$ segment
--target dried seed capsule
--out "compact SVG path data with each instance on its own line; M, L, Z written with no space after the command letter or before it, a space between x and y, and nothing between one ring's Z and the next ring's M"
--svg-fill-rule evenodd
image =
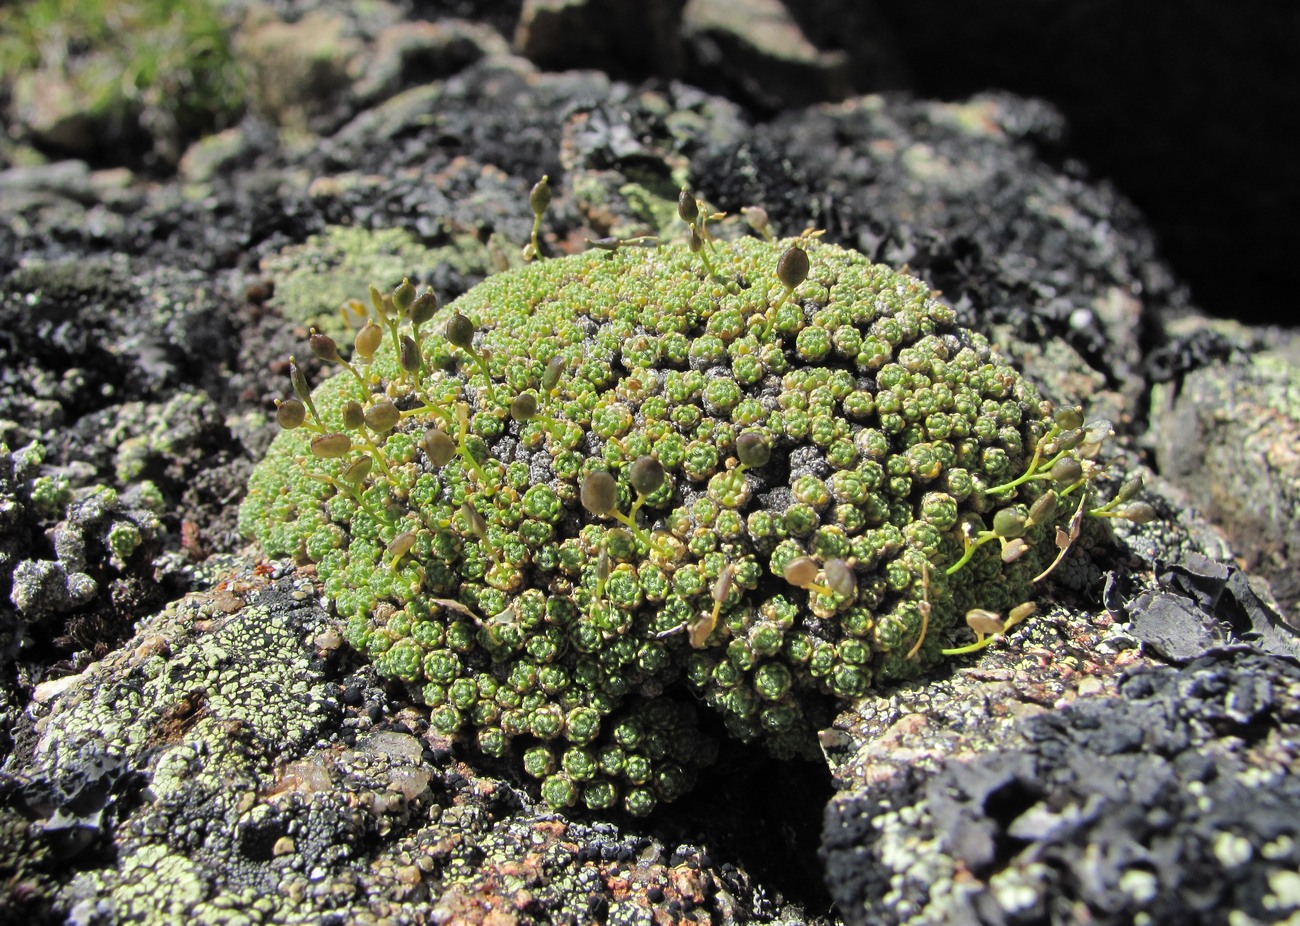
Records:
M544 371L542 377L542 387L543 391L548 392L552 391L557 385L565 364L563 358L557 355L551 358Z
M317 436L312 440L310 445L312 454L322 459L337 459L347 454L352 448L351 440L346 434L338 433L332 433Z
M468 351L472 349L472 342L474 331L474 324L466 317L458 312L449 317L445 330L445 339L455 346Z
M463 502L460 507L461 514L465 518L468 529L472 535L481 540L487 539L487 523L480 513L467 502Z
M416 296L416 290L413 284L411 284L408 278L404 278L401 284L396 287L392 294L392 298L393 304L398 311L405 314L410 307Z
M834 558L827 561L823 566L827 586L840 596L846 597L852 594L857 585L857 575L846 560L838 558Z
M409 311L409 316L413 325L417 327L429 321L438 310L438 300L432 289L426 288L413 302Z
M387 546L387 553L395 560L399 559L411 550L417 538L417 531L411 530L397 535Z
M977 634L981 636L1000 633L1005 629L1000 615L996 612L978 608L969 610L965 616L968 626Z
M343 481L353 485L358 485L367 477L373 466L373 459L367 453L351 464L341 475Z
M309 339L309 345L313 355L325 361L338 362L343 362L337 348L337 344L332 338L313 329Z
M521 422L527 421L536 416L538 409L537 398L530 393L521 393L512 400L509 412L512 419Z
M758 468L766 465L770 458L771 448L763 435L752 431L748 431L741 434L736 440L735 446L737 457L742 465L748 468Z
M769 225L769 216L765 209L755 206L753 207L745 207L740 210L742 214L751 228L760 234L765 234Z
M350 401L344 404L342 411L343 425L345 429L352 430L359 429L364 423L365 419L364 414L364 410L358 402L354 401Z
M407 372L417 372L420 368L422 360L418 345L411 336L403 334L399 341L399 362L402 369Z
M434 467L441 467L451 460L457 451L456 442L444 431L435 428L431 428L426 431L422 441L422 446Z
M276 411L277 421L281 428L288 430L295 429L304 423L306 415L306 408L303 402L296 398L290 398L278 403Z
M810 557L805 555L794 558L786 564L782 572L783 578L790 584L804 589L816 581L818 570L816 562Z
M998 511L994 516L992 529L995 535L1004 539L1012 539L1020 537L1024 534L1026 527L1026 517L1012 507Z
M392 402L382 401L367 409L364 416L365 424L373 431L381 433L391 430L400 420L400 412Z
M580 503L590 512L597 515L605 515L617 506L617 483L607 471L595 470L586 476L580 489Z
M310 387L305 375L294 359L290 357L290 374L292 386L295 393L299 399L309 406L311 405L310 392Z
M1029 546L1023 538L1016 538L1007 543L1002 547L1001 554L1001 559L1003 563L1011 563L1016 561L1028 551Z
M368 318L365 324L357 333L354 340L354 347L357 354L367 360L371 360L383 341L383 329L372 320Z
M654 457L646 455L638 458L631 466L629 470L629 481L637 493L642 496L647 496L658 490L664 483L666 476L663 465Z
M688 224L692 224L697 220L699 213L699 209L698 204L694 196L686 189L682 189L679 194L678 203L678 213L680 218Z
M530 208L536 217L540 217L546 210L552 202L553 194L549 184L548 176L544 175L531 189L529 197Z
M808 255L799 245L795 244L786 250L778 261L777 274L783 285L790 289L796 288L807 278L810 267Z
M698 230L697 226L691 225L689 231L689 248L692 253L699 253L703 248L704 242Z
M1068 486L1077 482L1084 475L1080 462L1072 457L1064 457L1052 465L1050 475L1054 483L1061 486Z
M720 604L725 601L732 587L736 568L734 564L728 563L722 569L712 589L711 596L715 603Z

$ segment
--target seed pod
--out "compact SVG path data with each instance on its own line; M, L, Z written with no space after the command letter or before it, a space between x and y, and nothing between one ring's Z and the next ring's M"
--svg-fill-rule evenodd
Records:
M339 354L336 343L332 338L313 329L309 339L310 351L319 359L332 362L343 362Z
M1087 424L1084 429L1084 437L1079 449L1079 455L1088 460L1095 457L1106 440L1115 433L1112 422L1107 419L1097 419Z
M1120 516L1136 524L1144 524L1155 520L1158 515L1154 507L1146 502L1139 501L1130 503L1118 510Z
M354 401L349 401L344 406L342 410L342 415L344 428L351 430L359 429L364 423L365 419L364 414L364 410L358 402Z
M760 234L765 234L769 225L769 216L765 209L755 206L753 207L745 207L740 210L742 214L751 228Z
M466 317L458 312L448 320L445 330L445 339L455 346L467 351L471 350L474 331L474 324Z
M351 440L346 434L338 433L332 433L316 436L311 442L311 451L313 455L323 459L337 459L347 454L352 448Z
M596 563L596 577L598 582L602 587L609 577L611 572L611 566L610 559L606 545L602 543L599 548Z
M354 347L357 354L367 360L371 360L382 343L383 329L372 320L368 318L365 324L357 333L354 340Z
M305 375L294 358L290 357L290 376L293 389L298 398L307 405L311 406L310 391L310 387Z
M487 523L480 513L466 501L461 504L460 509L462 515L466 521L468 529L472 535L483 541L487 538Z
M692 253L699 253L703 248L704 243L696 225L691 225L689 231L689 248Z
M1063 432L1047 445L1046 452L1052 454L1072 450L1082 442L1084 437L1084 431L1080 428L1075 428Z
M1118 491L1116 497L1116 501L1120 503L1129 501L1133 498L1142 490L1144 483L1141 475L1134 475L1125 480Z
M542 389L546 392L551 392L557 385L565 364L563 358L557 355L551 358L544 371L542 377Z
M1000 633L1004 631L1004 625L999 614L993 611L978 608L967 611L965 617L968 626L977 634L981 636Z
M1056 409L1052 415L1054 423L1063 431L1073 430L1082 426L1084 421L1081 406L1064 406Z
M403 334L399 341L399 362L402 369L407 372L415 372L419 370L422 362L419 346L411 336Z
M434 467L441 467L451 460L457 451L456 443L446 432L436 428L431 428L426 431L422 441L422 446Z
M800 285L808 276L810 265L808 255L799 245L795 244L786 250L778 261L777 274L782 284L788 288L793 289Z
M816 562L810 557L805 555L794 558L785 565L782 574L785 580L796 587L805 588L816 581L818 569Z
M399 559L411 550L417 538L417 531L410 530L397 535L387 546L387 553L395 560Z
M404 278L401 284L396 287L392 294L393 305L400 313L405 314L410 307L416 296L416 290L413 284L412 285L408 278Z
M365 424L372 430L378 433L383 433L392 429L400 420L400 412L392 402L386 401L380 401L366 410L364 416Z
M694 196L687 189L683 188L679 193L678 204L678 213L680 218L688 224L692 224L696 222L699 214L699 209L698 204Z
M1004 629L1007 629L1023 621L1035 613L1037 609L1036 603L1030 601L1026 601L1016 606L1010 611L1004 624Z
M432 289L426 288L413 302L409 311L409 316L413 325L417 327L429 321L438 310L438 300Z
M617 506L617 483L606 470L594 470L586 476L580 488L580 503L590 512L597 515L605 515Z
M826 579L826 583L834 592L842 597L847 597L853 593L857 585L856 573L846 560L838 558L827 560L823 567Z
M342 480L352 485L359 485L370 472L373 466L373 460L369 454L365 454L350 465L341 476Z
M1026 527L1026 517L1014 508L1007 508L998 511L994 516L992 529L995 535L1004 539L1012 539L1020 537L1024 534Z
M553 193L549 185L548 176L544 175L531 189L529 197L529 205L534 215L540 218L552 202Z
M1031 506L1026 524L1031 527L1046 523L1053 517L1057 506L1057 497L1055 493L1050 491L1039 497Z
M306 408L303 402L296 398L290 398L278 403L276 410L277 421L280 427L286 430L296 429L304 423L306 415Z
M629 469L629 481L636 492L642 496L649 496L660 488L664 483L666 477L663 465L654 457L646 455L635 460Z
M1080 462L1072 457L1064 457L1052 465L1050 475L1054 483L1060 486L1068 486L1077 482L1084 475Z
M596 248L612 252L618 250L622 243L622 239L615 237L605 237L598 239L586 239L589 245Z
M735 446L737 457L742 465L748 468L758 468L764 466L770 459L771 449L767 441L762 434L750 430L741 434L736 440Z
M718 604L724 603L734 583L735 565L729 562L722 569L713 586L711 594L713 601Z
M537 399L530 393L521 393L512 400L509 411L511 418L516 421L523 422L530 420L536 416L538 408Z
M384 297L377 288L373 284L369 286L369 294L372 306L376 312L380 317L386 317Z
M1023 538L1016 538L1007 543L1002 547L1001 554L1001 561L1008 564L1016 561L1028 551L1029 546Z

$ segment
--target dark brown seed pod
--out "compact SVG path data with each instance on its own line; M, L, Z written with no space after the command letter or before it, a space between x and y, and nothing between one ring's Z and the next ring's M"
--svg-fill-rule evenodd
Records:
M770 458L771 449L766 439L762 434L752 431L748 431L741 434L736 440L735 446L737 457L742 465L748 468L758 468L766 465Z
M306 414L306 407L302 401L296 398L289 398L277 404L276 412L277 422L282 429L291 430L298 428L305 422Z
M357 333L354 340L354 347L357 354L367 360L371 360L383 341L383 329L371 319L367 319L365 324Z
M309 339L309 344L312 354L322 360L333 362L343 362L337 348L337 344L332 338L313 329Z
M394 307L401 313L405 314L408 310L416 297L416 289L411 283L408 278L404 278L401 284L396 287L392 294L392 299Z
M724 603L733 585L736 568L734 564L728 563L722 569L712 589L711 596L713 601L717 604Z
M425 433L421 443L432 464L436 467L441 467L451 460L457 451L456 442L446 432L436 428L430 428Z
M413 302L409 311L409 316L413 325L417 327L429 321L436 312L439 306L438 300L432 289L426 288Z
M422 362L419 347L411 336L403 334L399 341L399 362L402 369L407 372L415 372L419 370Z
M617 483L611 474L603 470L595 470L586 476L580 488L580 501L583 507L593 514L604 515L615 509L617 502Z
M545 175L531 188L529 199L530 208L536 217L540 217L546 210L552 202L553 194L549 184L549 177Z
M636 492L642 496L649 496L659 489L665 482L666 476L664 468L660 461L650 455L644 455L633 462L629 469L629 481Z
M811 556L800 556L793 559L786 564L782 572L783 578L789 583L797 587L805 588L815 583L818 571L818 566Z
M695 223L699 215L699 207L697 201L688 189L682 189L679 194L678 203L678 213L680 218L687 223L691 224Z
M778 262L777 274L782 284L789 289L793 289L800 285L808 276L810 265L807 253L798 244L791 246L783 253Z
M691 225L689 231L689 247L692 253L699 253L703 248L704 244L703 240L696 225Z
M338 433L332 433L317 436L312 440L310 445L312 454L323 459L337 459L347 454L352 448L351 440L346 434Z
M392 402L386 401L380 401L366 410L364 416L365 424L372 430L378 433L384 433L395 427L400 420L400 412Z
M357 401L349 401L343 406L342 415L344 428L351 430L359 429L364 423L365 419L364 409Z
M472 350L472 343L475 327L473 323L465 316L457 312L450 317L447 322L444 335L447 341L455 346L467 351Z

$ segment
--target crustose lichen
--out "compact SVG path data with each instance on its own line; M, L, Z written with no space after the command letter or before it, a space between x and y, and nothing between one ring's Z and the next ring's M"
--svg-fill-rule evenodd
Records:
M383 674L418 686L441 734L471 733L488 756L518 755L552 806L622 807L639 815L682 794L717 746L696 724L701 705L719 714L730 734L788 755L807 751L828 700L858 697L878 680L916 676L948 655L983 646L1030 612L1034 583L1065 554L1085 515L1150 517L1131 482L1106 506L1092 501L1096 450L1111 430L1070 408L1055 409L918 281L816 239L715 241L684 197L690 245L601 248L496 275L446 307L408 283L373 299L349 362L324 335L311 340L315 355L347 367L312 391L295 363L293 397L278 408L283 431L252 478L240 523L269 553L312 560L354 646L372 657Z

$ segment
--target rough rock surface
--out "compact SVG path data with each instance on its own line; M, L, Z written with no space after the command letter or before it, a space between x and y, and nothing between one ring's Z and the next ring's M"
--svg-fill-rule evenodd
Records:
M1049 105L998 92L958 102L866 95L759 119L745 91L736 100L665 80L633 87L596 71L549 73L506 51L519 6L457 0L413 17L397 5L275 0L239 27L290 50L261 103L220 136L195 142L179 176L142 177L139 151L167 151L194 138L171 126L132 150L48 146L17 122L0 148L0 437L13 451L39 440L46 458L0 488L0 544L10 582L20 561L81 564L62 573L99 575L92 595L41 611L27 592L1 595L0 917L17 922L330 922L829 922L1123 920L1144 904L1167 920L1214 920L1213 903L1240 911L1237 922L1278 920L1296 911L1295 674L1295 645L1257 578L1271 574L1285 603L1293 469L1295 363L1271 336L1198 334L1187 291L1158 259L1155 238L1125 196L1069 158L1064 120ZM759 204L784 234L817 225L829 240L920 275L1052 395L1116 420L1126 470L1155 464L1147 488L1160 520L1104 538L1058 574L1038 616L983 654L949 664L937 677L868 697L822 737L839 796L829 809L824 863L816 855L827 770L730 755L693 801L646 823L543 813L524 784L464 762L460 746L429 736L426 717L347 649L305 572L256 564L233 528L248 471L270 440L272 400L287 392L286 361L323 310L361 292L294 289L325 261L353 279L399 271L451 298L517 256L531 226L526 192L546 172L556 189L542 250L562 254L604 235L681 234L673 203L684 182L730 215ZM147 493L162 529L117 571L104 530L123 518L69 517L106 485L127 500ZM357 265L326 254L342 227L378 236L398 228L418 245L397 269L359 248ZM312 38L296 25L333 17L332 98L313 94ZM39 477L66 484L65 507L30 505ZM1196 426L1221 450L1188 462L1184 430ZM814 50L836 45L788 5ZM122 575L140 592L113 597Z

